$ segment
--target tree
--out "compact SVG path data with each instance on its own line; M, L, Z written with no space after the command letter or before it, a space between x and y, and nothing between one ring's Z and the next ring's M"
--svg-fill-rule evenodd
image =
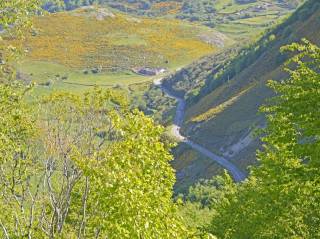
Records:
M5 213L0 214L0 234L1 238L31 238L38 223L34 219L39 212L35 211L40 195L40 184L43 174L39 170L39 161L33 147L36 133L34 129L34 121L31 116L29 108L24 102L25 90L18 83L16 87L12 84L8 85L0 84L0 182L0 210ZM36 234L41 237L41 233Z
M31 117L30 108L24 102L24 94L19 94L15 100L12 96L11 88L0 87L1 97L0 108L6 117L0 121L1 137L0 153L1 157L0 179L1 185L1 209L7 213L0 215L1 236L9 238L13 237L44 238L156 238L185 238L187 233L176 212L176 207L172 200L172 190L175 179L173 170L168 162L172 160L169 150L170 146L161 142L164 128L154 125L153 121L137 111L132 112L127 109L127 105L121 96L111 91L104 91L97 89L82 96L65 93L55 93L46 97L40 102L35 119Z
M51 208L47 211L46 220L53 219L46 231L52 238L56 236L68 238L73 235L83 238L168 238L176 237L182 238L187 234L176 214L176 208L172 201L172 189L175 179L173 170L169 163L173 158L168 152L168 145L161 143L163 128L159 126L154 126L153 121L137 111L131 112L126 109L126 105L120 96L111 91L102 91L97 89L81 97L71 94L57 93L46 98L42 104L42 116L41 125L46 159L46 182L50 203L46 207Z
M38 13L37 2L28 0L6 0L0 2L0 25L4 30L1 42L0 56L1 60L0 71L0 208L0 238L160 238L186 238L187 233L176 213L176 206L172 200L172 188L175 181L174 172L169 163L172 157L169 153L170 146L160 140L164 129L138 111L130 111L125 99L120 95L112 91L95 89L83 95L77 95L65 93L54 93L32 104L26 101L26 97L32 87L17 81L14 68L16 57L21 52L19 48L8 45L8 39L14 39L20 42L24 35L30 31L30 16Z
M186 225L188 226L188 230L191 232L193 231L195 235L199 235L201 239L202 238L216 238L209 234L208 235L206 228L209 226L212 219L216 214L215 205L220 204L226 203L229 197L237 192L237 185L234 183L232 178L226 173L222 176L217 176L209 180L203 180L199 182L194 186L190 187L189 192L185 195L178 195L176 200L180 203L179 212L184 220Z
M7 39L14 38L18 42L24 37L24 33L30 30L31 25L30 20L30 16L37 12L37 1L19 1L5 0L0 2L0 24L2 32L0 36L0 139L0 209L3 213L0 216L0 236L3 238L9 238L13 237L18 238L31 238L33 234L33 230L37 226L34 220L36 213L34 209L36 203L39 195L39 184L33 183L34 175L37 171L37 160L33 161L30 155L33 153L32 142L36 133L33 126L34 122L30 109L24 100L24 96L28 91L29 87L24 86L16 81L14 63L18 56L21 49L17 46L12 46L7 43ZM41 179L41 173L37 176Z
M287 70L291 77L281 82L270 81L269 85L277 94L268 106L264 106L261 110L267 114L268 126L265 131L266 135L263 139L264 143L264 151L257 153L261 166L252 170L252 174L249 180L238 187L238 192L230 197L228 204L218 204L216 209L218 213L209 227L209 231L222 238L319 238L320 234L319 226L320 220L320 185L319 181L320 129L319 125L320 79L319 69L320 57L320 49L304 39L302 44L295 43L282 49L297 53L287 64Z
M30 17L38 11L37 0L22 0L20 1L4 0L0 2L0 69L0 82L12 82L15 77L15 72L12 65L20 54L19 55L21 49L19 45L15 46L8 44L8 39L14 38L16 42L20 42L24 37L24 33L30 30L31 26Z

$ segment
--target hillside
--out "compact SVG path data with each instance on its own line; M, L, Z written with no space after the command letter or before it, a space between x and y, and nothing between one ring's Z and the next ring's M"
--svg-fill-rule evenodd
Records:
M147 19L135 18L119 14L114 14L106 9L96 8L83 8L72 12L52 14L35 19L34 23L36 28L35 37L27 39L27 46L30 51L29 57L34 60L48 60L75 68L79 68L101 66L105 70L114 67L127 70L139 66L147 65L151 67L166 67L175 64L202 56L213 51L214 47L201 40L202 34L206 34L208 30L191 24L186 24L182 25L179 21L171 21L156 19Z
M125 0L93 0L89 1L85 0L80 1L70 0L65 0L63 5L58 6L51 0L44 0L44 8L49 11L72 10L83 5L94 4L101 4L112 8L124 13L139 16L157 17L174 18L181 19L192 22L199 22L207 26L215 28L224 33L242 40L249 39L269 27L294 10L303 0L284 0L280 1L276 0L236 0L216 0L212 1L200 0L195 1L187 0L167 0L163 1L155 0L137 0L133 1Z
M182 94L186 93L188 102L185 121L183 128L183 134L193 141L230 160L244 170L248 170L248 166L256 162L255 153L260 146L259 140L255 138L254 133L256 128L264 127L265 123L263 115L257 113L259 108L273 93L266 86L266 82L271 79L280 81L288 75L283 70L283 62L287 59L286 55L280 53L280 47L295 41L305 38L318 45L320 44L320 32L313 29L320 29L320 5L318 1L312 0L303 6L286 21L265 35L256 43L246 49L240 51L238 56L223 66L215 64L218 58L213 56L210 62L202 63L204 65L212 65L213 69L203 76L195 74L193 78L187 78L190 85L203 85L198 94L194 95L187 91L188 87L182 87L186 78L181 76L185 70L171 77L167 83L173 82L172 87ZM203 156L195 154L185 162L183 155L190 149L185 149L186 146L182 145L176 151L176 164L183 165L183 170L190 168ZM202 171L190 172L187 181L203 177L212 177L212 169L204 167ZM187 183L185 178L180 186L184 187Z
M198 24L184 22L173 19L155 19L139 17L134 17L120 13L115 13L106 8L84 7L73 11L48 14L34 18L34 29L31 37L26 38L25 45L28 50L26 58L19 67L22 75L29 80L39 83L38 91L42 93L56 89L65 89L69 90L73 88L77 91L81 91L89 86L97 85L109 87L118 85L126 87L137 83L150 82L153 74L135 74L139 69L150 68L154 71L161 70L169 71L190 63L194 60L206 55L211 54L232 42L228 37L212 29Z
M308 0L289 16L285 17L301 1L297 0L106 0L0 0L0 212L0 238L57 239L89 238L130 239L266 239L274 238L313 239L320 238L320 6L320 0ZM263 9L268 6L268 15L259 16L259 20L279 19L280 25L251 24L247 33L242 28L246 23L236 23L234 33L224 33L204 25L212 19L177 19L183 9L193 16L208 10L214 19L217 8L233 11L239 16L246 12L246 17L227 21L252 20L252 16L243 9ZM117 3L126 9L111 8L106 3ZM256 41L256 35L267 27L267 31ZM282 14L274 14L273 7L280 7ZM162 15L162 8L169 8ZM48 7L52 12L42 11Z
M70 11L47 14L34 19L35 29L26 41L28 52L26 59L19 66L21 78L39 83L35 89L36 96L55 91L81 92L96 85L103 87L111 87L128 93L133 101L133 105L168 126L173 119L175 101L166 96L163 92L151 84L156 76L147 76L135 73L138 68L166 69L168 73L184 68L164 83L188 100L188 105L183 134L217 154L235 161L243 171L254 161L254 152L258 145L256 141L252 141L250 137L252 130L256 124L263 125L263 117L254 115L261 102L250 99L242 113L238 115L238 109L223 118L225 112L258 87L260 81L247 76L253 72L248 72L244 81L236 79L242 75L243 69L247 68L271 47L270 54L276 54L278 62L283 60L276 47L269 44L280 41L282 35L270 33L248 49L240 50L244 43L238 39L249 39L246 43L252 41L258 33L285 17L298 3L292 5L281 2L265 1L260 9L260 0L249 3L236 2L229 3L216 1L214 7L227 12L226 19L213 26L226 34L199 24L201 18L192 22L178 20L178 12L171 12L167 14L149 14L147 9L143 12L128 12L132 15L96 6L75 8L70 6ZM179 187L186 189L192 183L200 178L208 178L222 171L220 166L184 145L175 150L176 161L172 163L178 171ZM293 22L283 32L283 39L287 39L294 30ZM270 19L267 24L257 24L254 19ZM302 11L299 17L300 22L309 14ZM235 32L228 31L229 24L235 24ZM250 14L259 8L259 17ZM227 18L231 13L241 18ZM271 15L271 19L263 15L264 11ZM222 117L217 127L214 121ZM243 26L250 27L244 33ZM229 84L223 84L227 79ZM290 41L283 40L282 44ZM255 102L255 109L251 104Z

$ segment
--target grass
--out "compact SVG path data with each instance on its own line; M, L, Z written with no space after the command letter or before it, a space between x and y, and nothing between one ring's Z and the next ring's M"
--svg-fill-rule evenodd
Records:
M217 25L216 28L219 31L223 33L231 38L237 39L243 41L241 40L248 39L254 39L264 30L262 29L258 29L253 26L246 24L240 24L235 22L231 22L229 23L225 23Z
M135 18L119 13L112 14L99 21L92 12L84 9L79 9L74 11L51 14L34 18L35 30L33 36L28 37L24 43L28 50L27 56L19 65L19 70L25 74L27 78L37 83L35 94L43 94L58 90L81 92L95 85L103 87L113 87L119 85L127 89L130 85L151 82L154 78L133 74L132 67L164 67L171 71L186 65L201 57L217 51L216 47L203 41L200 36L216 34L215 30L200 25L172 19ZM91 71L96 68L101 69L100 73L95 74ZM99 9L91 9L91 11L99 11Z
M239 98L245 94L252 89L254 85L253 86L249 86L249 87L241 91L234 96L230 98L224 102L220 104L219 105L209 109L209 110L191 119L191 122L196 123L198 123L204 121L209 120L216 116L232 105L239 100Z
M36 36L27 39L26 45L30 51L29 57L33 60L55 62L72 68L81 69L100 66L104 71L114 67L127 70L136 67L147 66L158 67L160 66L169 68L178 65L184 65L199 57L209 54L215 51L215 47L204 42L199 37L199 35L212 30L199 25L184 22L176 20L156 19L143 18L134 20L122 14L118 14L100 21L95 18L86 16L82 9L69 13L59 13L35 18L34 23L38 33Z
M238 23L253 26L251 25L256 26L268 24L272 24L273 21L277 20L278 16L279 15L265 15L263 16L259 16L243 19L241 19L234 22Z
M219 9L219 13L222 14L229 14L234 13L239 11L244 10L250 7L257 5L257 3L241 4L236 4L232 3L235 1L231 0L218 0L217 7Z
M266 28L279 22L291 12L291 10L284 7L276 1L272 0L259 0L255 2L246 4L236 4L234 0L217 0L215 4L217 12L217 19L224 19L221 21L217 21L216 28L219 31L224 33L230 37L239 41L245 41L245 42L254 40L258 36L265 31ZM263 6L262 10L256 11L255 7L260 7ZM238 17L241 15L243 17Z
M77 93L81 93L95 86L99 86L104 88L108 88L118 86L125 88L129 87L131 85L152 81L152 77L146 77L135 74L131 72L104 72L96 74L91 73L85 74L79 70L70 68L57 63L38 61L33 61L27 60L19 64L19 70L25 74L34 82L37 84L34 93L37 95L43 95L55 91L69 91Z
M95 74L91 72L87 74L80 70L70 68L56 63L39 61L26 61L22 62L19 68L23 73L29 74L36 83L44 83L50 80L54 82L58 82L63 76L68 78L62 81L65 83L69 83L88 85L112 86L117 84L122 85L128 85L141 82L148 80L151 77L146 77L139 75L133 73L128 71L120 72L104 72Z

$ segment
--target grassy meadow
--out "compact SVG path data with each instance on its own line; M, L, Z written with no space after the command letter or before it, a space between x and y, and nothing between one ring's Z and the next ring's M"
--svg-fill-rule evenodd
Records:
M95 85L106 87L120 86L127 88L131 85L152 81L155 77L148 77L135 74L132 69L136 67L163 67L170 71L186 65L199 58L217 51L217 47L202 40L203 35L213 36L215 31L201 25L189 23L183 21L166 19L137 18L118 13L108 13L101 16L98 8L82 8L74 11L49 14L34 18L34 30L32 35L25 40L25 44L28 50L26 57L20 62L19 68L23 75L29 80L37 83L36 94L43 94L56 90L63 90L79 92Z

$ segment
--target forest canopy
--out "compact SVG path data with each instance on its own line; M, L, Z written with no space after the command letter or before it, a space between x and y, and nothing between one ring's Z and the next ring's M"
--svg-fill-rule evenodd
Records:
M164 136L165 129L139 111L131 108L127 98L119 91L95 87L81 94L56 91L31 101L29 97L35 85L18 79L16 64L25 51L24 47L9 45L7 39L23 40L32 30L31 17L42 12L38 0L6 0L0 2L0 24L2 32L0 36L0 212L0 238L11 238L158 238L238 238L320 238L320 124L320 48L306 40L281 48L291 57L286 64L287 79L280 81L269 81L268 85L275 92L275 96L260 110L267 117L267 125L262 131L263 148L257 154L259 165L252 168L249 177L243 182L236 184L228 174L209 180L202 181L190 188L188 194L174 197L175 172L169 163L174 159L170 152L174 144ZM93 4L94 1L76 1L75 4ZM65 0L64 5L73 3Z

